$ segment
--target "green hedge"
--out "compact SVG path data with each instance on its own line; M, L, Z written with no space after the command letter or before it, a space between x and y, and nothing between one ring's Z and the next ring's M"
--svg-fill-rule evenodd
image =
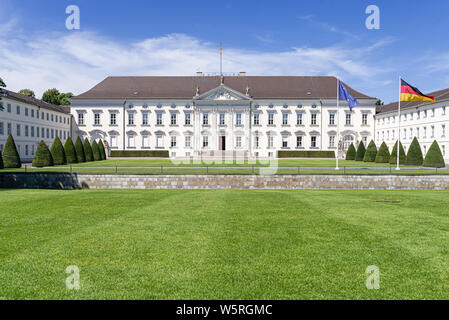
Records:
M303 150L305 151L278 151L278 158L328 158L332 159L335 158L335 152L333 151L307 151Z
M53 166L54 164L52 155L48 147L44 141L41 141L38 146L33 160L32 163L33 167L37 167L39 168Z
M75 143L75 149L78 163L82 163L86 162L86 161L83 144L79 136L78 136Z
M423 165L426 167L444 168L445 166L445 162L442 153L438 144L437 141L434 141L426 155Z
M100 150L96 141L94 140L92 144L92 151L93 153L94 161L101 161L102 159L101 155Z
M100 152L101 156L101 160L106 160L107 157L106 156L105 148L103 143L101 139L100 138L98 145Z
M65 152L62 144L58 136L56 136L50 150L53 160L53 164L56 165L63 165L67 164Z
M365 155L363 161L366 162L375 162L375 161L377 154L377 147L374 141L372 139L371 142L369 144L367 149L366 150Z
M421 148L419 143L416 137L415 137L412 142L409 148L407 155L407 159L406 164L408 165L412 165L421 166L423 163L423 156Z
M397 163L397 149L398 141L395 142L392 152L390 156L390 164L396 165ZM400 143L400 151L399 156L400 154L399 161L400 159L400 164L405 164L406 162L406 156L405 151L403 147L402 143Z
M378 163L389 163L390 157L390 153L388 147L385 142L383 142L380 147L375 159L375 162Z
M0 169L3 169L4 168L2 155L0 150Z
M92 148L90 143L88 139L86 137L83 144L83 146L86 162L90 162L94 161L94 158Z
M11 134L10 134L7 139L3 152L3 162L4 168L21 168L22 163L19 155L13 138Z
M147 157L149 158L154 157L169 158L169 151L167 150L145 150L141 151L133 150L128 151L114 150L115 151L111 151L111 158L118 157L125 157L123 158L130 157Z
M361 141L357 149L355 160L356 161L363 161L366 151L365 146L363 142L364 141Z
M356 151L355 147L353 143L352 142L348 149L346 154L346 158L344 159L349 160L355 160L356 156Z
M76 152L75 147L71 138L72 137L68 137L65 143L64 148L65 154L66 156L66 160L68 164L74 164L78 163L77 155Z

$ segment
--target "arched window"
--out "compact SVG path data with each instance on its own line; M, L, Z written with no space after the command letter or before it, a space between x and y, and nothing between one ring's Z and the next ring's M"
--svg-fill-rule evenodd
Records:
M343 149L344 151L348 150L348 149L352 142L353 144L354 142L354 137L351 135L346 135L345 137L344 135L343 142Z

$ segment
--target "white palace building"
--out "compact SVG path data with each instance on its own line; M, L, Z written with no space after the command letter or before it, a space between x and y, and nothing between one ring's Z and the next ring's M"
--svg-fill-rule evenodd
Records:
M203 156L213 151L217 154L239 151L252 157L274 158L279 150L337 150L337 81L336 77L248 76L243 72L233 76L205 76L199 72L196 76L172 77L109 77L90 90L71 99L71 113L77 126L77 135L92 140L104 139L111 150L168 150L171 158L181 158ZM375 140L375 125L376 99L356 91L345 84L347 91L361 103L351 111L345 102L340 103L340 129L344 150L353 142Z

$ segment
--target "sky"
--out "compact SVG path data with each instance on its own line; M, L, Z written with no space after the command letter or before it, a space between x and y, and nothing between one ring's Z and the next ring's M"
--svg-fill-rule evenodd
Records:
M0 0L0 74L10 90L33 89L39 98L46 89L56 88L63 92L84 93L108 76L193 75L198 71L209 73L219 72L219 46L223 43L223 72L235 73L245 71L250 75L332 75L340 78L355 89L371 96L377 97L386 103L397 100L399 76L426 93L449 87L449 41L447 40L449 0L420 1L416 0L371 0L257 1L247 0L169 1L136 0L120 1L92 0ZM66 29L66 7L74 4L80 8L80 30ZM369 4L379 7L380 29L367 29L365 21L370 15L365 12Z

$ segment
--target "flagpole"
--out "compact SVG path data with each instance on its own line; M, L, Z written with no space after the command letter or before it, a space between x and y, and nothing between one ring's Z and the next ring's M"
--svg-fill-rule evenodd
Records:
M398 134L397 153L397 166L396 170L400 170L400 145L401 135L400 131L401 125L400 127L401 119L401 85L402 79L400 75L399 78L399 91L398 110Z
M339 170L339 155L340 137L340 126L339 107L339 80L337 76L337 143L336 162L336 170Z

